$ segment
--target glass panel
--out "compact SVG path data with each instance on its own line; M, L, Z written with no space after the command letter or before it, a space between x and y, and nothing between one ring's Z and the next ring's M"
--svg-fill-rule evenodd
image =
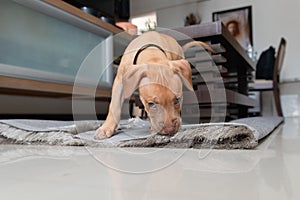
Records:
M40 70L59 74L75 76L81 64L90 51L101 42L104 38L76 27L23 6L16 3L11 0L0 0L1 5L0 10L0 63L15 66L21 66L27 68Z

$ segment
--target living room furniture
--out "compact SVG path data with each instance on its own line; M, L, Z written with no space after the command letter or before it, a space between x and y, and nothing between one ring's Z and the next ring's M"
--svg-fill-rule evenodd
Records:
M279 116L283 116L282 107L281 108L280 91L279 87L280 77L280 73L282 68L285 55L285 51L287 43L284 37L283 39L283 36L280 40L275 59L274 67L273 76L272 80L259 79L255 79L253 83L249 83L249 91L257 91L261 92L266 91L273 91L273 95L276 109L278 117Z
M2 7L0 16L4 19L2 26L0 37L1 50L0 65L0 89L1 103L0 118L21 117L38 117L47 118L51 115L55 115L58 120L60 115L67 115L72 117L72 97L85 102L91 102L96 100L96 104L99 102L105 102L98 106L103 115L107 112L108 104L111 94L111 88L113 80L113 66L107 68L108 64L113 60L113 41L104 40L123 31L115 26L105 22L94 16L90 15L75 7L63 1L51 0L34 1L28 0L3 0ZM92 73L86 73L85 67L91 67L96 70L104 75L99 81L100 76L91 70ZM87 57L94 59L99 59L93 67L88 61ZM83 114L88 114L88 111L82 110ZM77 74L81 69L81 75Z
M248 108L255 106L255 101L248 97L248 84L253 78L253 72L255 69L255 64L248 56L246 52L237 41L229 32L225 26L219 21L206 23L174 29L174 30L184 34L195 40L203 41L210 45L214 51L209 57L203 53L203 48L195 47L191 48L186 54L186 57L190 62L193 67L193 82L196 95L200 110L200 121L219 121L223 120L228 121L232 119L247 117L248 115ZM185 104L195 104L191 94L184 98L186 99ZM191 107L190 112L192 113L198 107ZM180 43L185 44L184 40Z

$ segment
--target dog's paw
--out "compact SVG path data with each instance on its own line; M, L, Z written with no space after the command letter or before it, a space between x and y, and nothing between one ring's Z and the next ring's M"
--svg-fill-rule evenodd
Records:
M114 130L107 128L106 129L102 127L101 127L97 129L95 134L94 135L94 139L99 140L105 139L110 137L114 134Z

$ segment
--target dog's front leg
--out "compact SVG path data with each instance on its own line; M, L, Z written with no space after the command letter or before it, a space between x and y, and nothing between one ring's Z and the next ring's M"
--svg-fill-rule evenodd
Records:
M137 88L141 79L146 76L146 72L148 69L147 65L143 64L141 65L132 65L124 66L120 65L118 72L113 85L112 92L112 97L109 109L109 112L105 122L103 124L96 132L94 136L95 139L101 139L111 137L114 133L120 120L123 103L125 98L129 98L132 94ZM127 73L122 73L125 71Z
M113 85L112 92L112 96L108 114L106 119L104 123L102 124L100 128L98 128L94 136L95 139L102 139L110 137L114 134L120 120L121 113L122 107L124 101L123 88L122 82L117 76Z

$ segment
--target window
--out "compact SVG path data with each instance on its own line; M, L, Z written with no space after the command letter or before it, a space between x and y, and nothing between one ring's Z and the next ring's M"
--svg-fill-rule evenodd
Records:
M131 23L137 26L138 28L138 34L140 34L146 31L153 30L157 27L157 17L156 12L152 12L147 14L134 17L133 17L130 19Z

